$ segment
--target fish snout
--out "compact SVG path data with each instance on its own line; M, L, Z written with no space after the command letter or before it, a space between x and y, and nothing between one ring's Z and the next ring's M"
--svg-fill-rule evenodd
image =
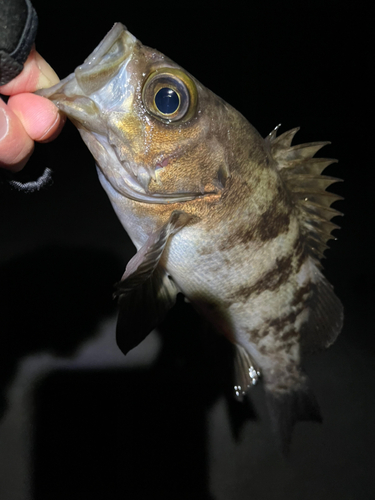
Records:
M95 121L100 115L101 103L108 93L104 88L102 97L98 92L109 84L122 67L131 56L136 39L121 23L116 23L112 29L84 62L71 74L52 87L39 90L35 93L51 100L63 112L70 118L92 130L97 132Z
M87 96L97 91L107 84L119 70L122 63L131 55L136 39L133 35L126 30L125 26L120 23L116 23L111 30L97 47L88 57L81 66L77 67L74 73L77 81L80 87Z

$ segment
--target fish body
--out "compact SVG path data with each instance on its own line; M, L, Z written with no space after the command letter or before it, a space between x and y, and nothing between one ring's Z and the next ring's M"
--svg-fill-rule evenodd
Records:
M329 220L339 213L329 207L339 197L324 190L336 179L320 175L333 160L313 157L326 142L290 146L297 128L277 136L277 127L264 139L240 113L205 87L191 75L158 51L145 47L118 22L98 47L75 72L50 89L38 92L52 100L76 125L97 163L100 180L120 220L137 248L137 253L129 263L116 292L120 305L118 337L124 353L136 345L162 320L180 291L236 348L236 367L235 394L240 397L262 376L271 413L284 441L288 442L292 424L298 419L320 419L319 411L300 363L302 353L328 347L340 332L343 318L342 307L331 286L321 272L320 261L334 225Z

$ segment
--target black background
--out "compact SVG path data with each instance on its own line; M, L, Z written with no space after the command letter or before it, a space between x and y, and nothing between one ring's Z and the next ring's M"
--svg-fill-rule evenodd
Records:
M228 456L224 462L217 459L216 490L210 476L207 412L226 389L226 358L222 344L208 333L206 341L199 320L186 304L179 303L164 327L164 350L152 370L55 373L40 383L35 395L35 421L32 428L34 469L32 475L32 499L144 498L161 494L164 498L271 499L373 499L374 483L374 328L372 319L374 266L373 266L373 190L374 190L373 131L373 93L370 65L373 62L373 6L335 1L204 2L117 2L116 0L101 3L68 0L61 2L33 1L40 20L37 48L63 78L85 59L116 21L120 21L146 45L156 48L177 62L205 85L242 112L263 136L282 122L281 132L300 125L295 143L330 139L321 155L340 159L325 172L345 180L331 189L346 198L335 206L345 214L325 262L326 275L344 304L346 320L343 332L334 347L307 363L325 420L322 427L301 423L296 430L290 458L286 461L279 456L268 426L242 428L255 415L229 402L229 425L240 443L248 440L247 454ZM72 356L81 342L92 335L100 319L115 311L111 298L112 285L135 250L117 220L97 180L93 160L70 123L54 143L38 145L28 167L49 166L55 172L53 185L39 193L24 194L1 187L0 193L0 307L1 307L1 358L3 388L12 380L18 359L43 349L61 356ZM267 420L259 395L258 419ZM232 464L230 472L220 469L220 463ZM232 451L218 447L223 455Z

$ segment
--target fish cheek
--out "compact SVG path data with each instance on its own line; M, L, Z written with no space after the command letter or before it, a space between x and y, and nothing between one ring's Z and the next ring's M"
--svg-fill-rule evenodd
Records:
M156 169L156 174L157 180L149 186L150 191L154 190L156 192L201 192L201 183L199 178L196 174L196 169L191 157L190 151L185 151L180 157L181 151L177 152L178 157L170 159L168 163L165 167Z
M111 113L108 119L108 135L110 143L116 146L122 160L133 162L140 149L140 145L145 142L144 135L144 128L142 123L137 116L131 113Z
M175 151L175 158L173 154L164 168L156 169L157 181L150 185L150 190L160 191L160 184L164 192L175 192L182 191L202 193L217 192L224 188L226 180L229 175L229 170L222 147L213 139L209 139L203 134L200 136L192 137L185 141L183 145L177 144Z

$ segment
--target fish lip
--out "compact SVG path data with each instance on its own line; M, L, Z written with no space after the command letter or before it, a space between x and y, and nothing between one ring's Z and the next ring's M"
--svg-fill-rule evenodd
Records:
M123 33L126 32L130 34L125 26L121 22L116 22L112 28L102 40L99 44L84 61L82 65L78 66L78 68L86 68L95 67L102 59L106 55L108 51Z
M151 193L148 188L152 178L156 180L155 172L157 168L154 169L145 165L137 165L128 161L121 161L119 160L127 174L127 178L122 177L122 179L129 189L136 189L132 186L128 184L129 180L134 181L138 188L141 188L135 192L142 194L142 201L149 203L176 203L190 201L195 199L220 194L216 191L205 191L203 185L200 192L165 193ZM110 179L106 178L111 184L113 188L130 198L128 191L114 186ZM160 166L161 169L165 167Z
M85 59L84 63L76 68L74 72L78 85L87 96L95 93L108 83L120 70L124 64L131 56L137 39L130 33L122 23L116 23L90 55Z
M121 175L121 185L112 182L111 176L105 176L114 189L122 195L135 201L153 204L162 204L186 202L209 195L215 194L217 193L197 193L193 192L171 193L151 193L148 189L152 177L149 172L153 169L142 166L137 166L138 171L135 173L134 165L132 165L128 162L122 162L123 169L126 171L127 176Z
M202 198L209 195L215 194L217 193L206 193L203 195L199 193L162 193L164 194L156 193L150 193L143 190L139 191L129 184L129 180L121 176L121 185L115 183L112 175L106 175L103 171L99 164L98 169L100 172L100 177L106 179L107 182L115 192L127 198L141 203L154 204L171 204L192 201L198 198ZM140 188L141 187L139 183L137 183Z
M126 60L131 54L133 47L137 40L126 28L122 23L117 22L102 40L99 44L84 61L83 63L76 68L74 72L69 75L53 86L48 88L38 90L33 93L47 98L51 98L55 95L61 94L67 97L77 95L77 88L74 84L74 79L83 95L88 96L93 93L82 84L84 76L95 70L100 64L113 46L121 37L125 37L124 46L123 60ZM120 65L118 65L118 70L120 69Z

